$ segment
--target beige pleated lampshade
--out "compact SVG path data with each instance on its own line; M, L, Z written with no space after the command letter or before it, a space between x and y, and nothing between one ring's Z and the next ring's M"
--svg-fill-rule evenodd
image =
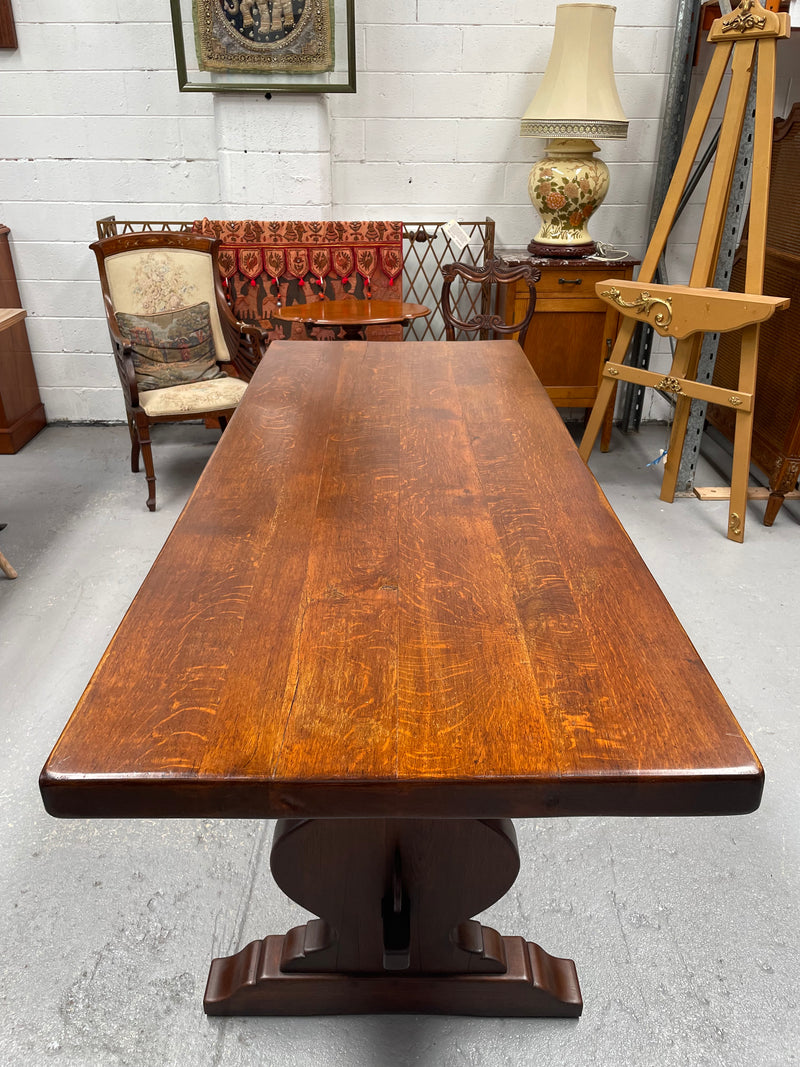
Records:
M616 87L613 66L613 31L616 8L608 5L578 3L559 5L556 10L555 32L551 53L544 76L536 94L521 120L521 135L554 138L626 138L628 123L621 106Z

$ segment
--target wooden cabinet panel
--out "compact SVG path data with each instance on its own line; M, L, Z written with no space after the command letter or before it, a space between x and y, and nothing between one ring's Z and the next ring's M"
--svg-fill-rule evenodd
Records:
M14 454L45 425L45 415L38 388L24 320L14 321L17 317L12 315L0 325L0 454ZM19 308L21 303L8 240L9 228L0 225L0 308L7 309Z
M541 271L541 278L537 286L536 310L526 340L524 351L555 405L561 408L592 408L596 400L602 364L610 353L619 327L619 315L596 297L595 282L611 276L630 280L639 261L631 258L614 262L587 259L557 260L525 256ZM523 315L526 291L518 285L507 294L505 313L508 322L518 320ZM602 451L608 450L613 416L613 403L609 408L601 439Z

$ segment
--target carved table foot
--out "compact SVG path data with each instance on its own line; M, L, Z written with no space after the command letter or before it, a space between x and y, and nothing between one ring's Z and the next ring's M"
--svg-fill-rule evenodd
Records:
M252 943L236 955L212 962L204 1003L207 1015L309 1015L386 1013L449 1014L506 1017L579 1017L583 1004L573 961L551 956L535 944L518 937L502 937L506 960L506 972L492 975L402 976L395 972L382 976L283 972L280 967L285 938L277 934Z
M322 820L282 820L276 828L270 864L277 882L291 898L323 918L250 944L233 956L212 961L203 1007L213 1015L288 1015L400 1013L576 1017L582 1012L582 1001L574 962L551 955L520 937L504 937L468 917L486 909L509 889L518 873L519 863L513 826L509 820L326 819Z

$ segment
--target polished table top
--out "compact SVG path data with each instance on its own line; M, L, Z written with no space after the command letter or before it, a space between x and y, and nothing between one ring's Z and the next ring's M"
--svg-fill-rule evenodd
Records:
M285 306L274 312L274 316L282 320L295 321L324 326L359 326L393 324L407 321L430 314L430 309L423 305L387 300L363 300L352 297L339 300L320 300L304 304Z
M760 764L687 636L607 503L516 342L294 342L274 343L41 774L47 810L62 816L441 816L460 817L738 813L757 808L763 786Z

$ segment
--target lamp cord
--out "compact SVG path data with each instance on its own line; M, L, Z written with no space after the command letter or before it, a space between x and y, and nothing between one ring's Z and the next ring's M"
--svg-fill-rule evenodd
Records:
M594 259L598 260L615 261L621 260L627 258L628 254L626 250L620 249L610 244L606 244L601 242L596 242L596 251L591 255L585 258L590 260Z

